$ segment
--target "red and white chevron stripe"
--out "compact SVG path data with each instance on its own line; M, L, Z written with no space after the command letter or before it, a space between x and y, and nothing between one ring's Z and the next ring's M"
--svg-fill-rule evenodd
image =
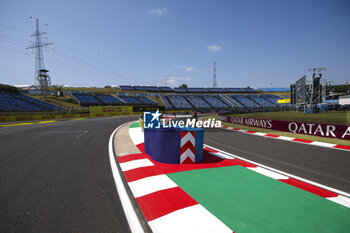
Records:
M180 164L191 164L195 163L195 132L191 131L182 131L181 134L180 154Z

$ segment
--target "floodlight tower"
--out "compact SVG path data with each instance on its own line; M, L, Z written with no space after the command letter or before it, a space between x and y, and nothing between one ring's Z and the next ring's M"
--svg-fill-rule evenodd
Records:
M40 32L39 27L39 21L37 17L36 22L36 30L34 34L30 35L30 37L34 37L35 38L35 42L30 46L25 49L35 49L35 84L40 87L42 91L46 90L51 82L50 78L48 74L49 70L46 70L45 68L43 52L43 48L49 45L51 45L54 43L43 43L41 40L41 35L47 34L47 32Z
M216 63L214 60L213 74L213 87L216 88L217 86L216 71Z

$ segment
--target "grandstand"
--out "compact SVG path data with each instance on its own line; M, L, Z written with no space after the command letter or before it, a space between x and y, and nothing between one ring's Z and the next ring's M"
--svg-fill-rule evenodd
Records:
M59 111L63 111L64 109L48 103L39 100L28 96L23 94L12 92L0 92L0 111L3 112L40 112Z
M170 94L168 95L167 96L168 100L171 102L175 109L193 109L192 105L181 95L177 94Z
M103 94L95 94L95 95L99 100L108 105L123 105L124 103L124 102L117 98L112 96L113 95Z
M182 96L194 107L192 108L199 109L209 109L213 107L207 103L204 99L197 95L190 94L186 94Z
M88 94L78 94L76 93L71 95L78 101L80 105L84 106L101 105L104 103L92 95Z
M228 111L241 108L248 109L262 109L284 107L289 107L289 104L277 104L277 101L285 97L277 95L275 92L286 90L282 88L269 88L266 93L261 91L265 89L241 88L236 87L230 88L202 88L198 87L184 88L159 87L155 86L141 86L121 85L114 95L109 94L82 92L72 92L71 95L78 103L82 107L97 106L101 105L120 106L157 107L167 110L193 110L206 111L210 110L221 111ZM22 112L64 111L64 109L26 95L14 92L1 92L0 98L1 102L0 109L1 112Z

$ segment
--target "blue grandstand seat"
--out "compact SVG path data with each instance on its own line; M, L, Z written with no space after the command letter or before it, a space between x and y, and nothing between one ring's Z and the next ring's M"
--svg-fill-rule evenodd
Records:
M169 94L167 96L169 100L173 105L176 109L192 109L192 107L188 101L182 96L177 94Z
M119 88L123 91L134 91L135 89L130 85L120 85Z
M160 87L158 88L162 91L172 92L175 90L169 87Z
M231 96L227 94L223 94L225 95L220 96L222 95L219 95L222 99L223 100L228 104L233 107L245 107L244 105L239 102ZM234 103L234 105L233 105L229 102L224 99L226 98L230 100L230 101Z
M131 96L117 96L129 105L142 105L143 103L135 97Z
M290 106L290 103L286 103L278 104L278 100L282 99L284 99L280 97L275 95L269 95L265 94L267 95L262 95L262 97L273 103L276 107L277 104L277 106L288 107ZM288 98L288 96L283 97L286 98Z
M30 97L28 96L17 93L11 93L0 93L0 111L5 112L30 112L51 111L57 111L64 110L64 109L47 103Z
M211 108L211 106L199 96L198 95L190 94L185 94L184 96L194 107L194 108L198 109L202 109Z
M89 106L90 105L98 105L103 104L102 102L95 97L89 94L81 94L75 93L71 95L73 96L78 100L81 105Z
M159 96L164 105L166 109L173 109L173 107L167 98L162 94L159 95Z
M263 95L247 95L247 97L251 98L253 100L258 103L261 107L275 107L275 104L272 103L264 98Z
M237 95L232 95L233 98L237 100L241 103L246 107L251 108L256 107L260 107L259 105L247 97L248 96L243 95L235 94Z
M247 91L243 88L226 88L224 89L228 92L245 92Z
M200 96L206 101L214 108L228 108L231 106L225 102L227 102L228 101L223 102L221 98L220 99L218 95L214 95L204 94Z
M134 86L134 89L138 91L160 91L159 87L155 86Z
M48 111L63 111L64 109L60 107L47 103L37 99L31 97L23 94L17 93L9 93L15 97L19 98L34 104L42 107Z
M264 92L287 92L291 90L288 88L260 88L258 89Z
M121 105L125 104L124 102L118 99L111 95L105 94L95 94L95 96L106 104L115 105Z
M205 88L187 88L187 91L190 92L202 93L203 92L207 92L209 91Z
M245 88L246 92L255 93L258 91L252 88Z
M187 90L183 88L174 88L175 92L183 93L188 91Z
M146 97L137 97L138 100L145 104L150 105L156 105L156 102L155 102L151 100Z
M210 92L226 92L228 91L223 88L205 88Z

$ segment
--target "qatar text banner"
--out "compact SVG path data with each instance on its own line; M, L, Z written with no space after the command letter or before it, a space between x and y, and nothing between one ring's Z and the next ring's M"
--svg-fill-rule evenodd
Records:
M299 134L303 134L312 136L316 136L341 139L350 140L350 126L346 125L330 124L312 123L306 122L300 122L288 121L274 120L264 119L248 118L236 116L219 116L219 120L231 123L250 126L275 130Z

